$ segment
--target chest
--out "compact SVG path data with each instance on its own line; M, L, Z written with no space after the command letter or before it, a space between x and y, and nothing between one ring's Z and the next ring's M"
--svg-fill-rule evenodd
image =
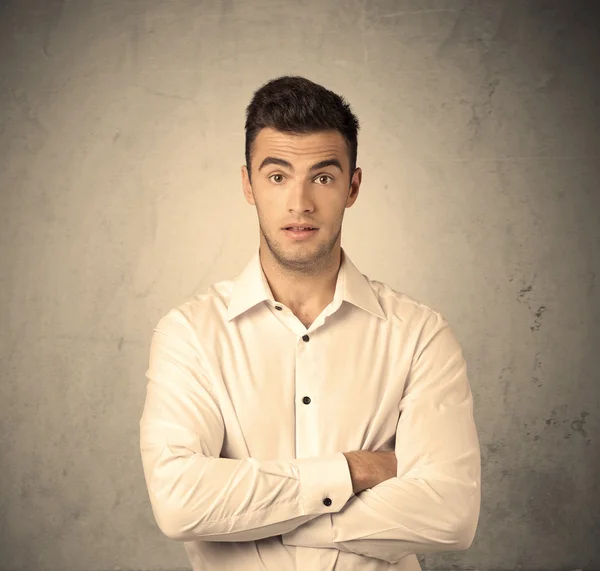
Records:
M305 457L339 451L366 449L388 449L394 440L401 400L411 361L402 357L405 351L393 351L412 341L403 337L403 330L389 326L377 328L359 324L352 328L334 322L315 328L306 341L286 329L262 329L249 335L248 344L224 344L214 368L217 394L225 425L225 437L222 456L234 458L251 457L263 459ZM308 327L316 317L306 312L296 316Z

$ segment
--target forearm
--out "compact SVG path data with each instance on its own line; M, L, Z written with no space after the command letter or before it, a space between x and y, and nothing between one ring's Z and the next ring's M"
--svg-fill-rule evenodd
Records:
M367 454L362 457L363 468L351 468L357 475L353 483L358 491L348 501L341 512L323 515L304 523L294 530L282 536L284 545L318 548L328 548L382 560L392 563L411 553L430 552L467 549L472 540L478 516L480 497L477 458L466 458L475 472L468 484L456 482L449 484L428 482L419 478L386 478L372 466L371 484L366 483L368 476L363 472L369 461ZM449 498L455 499L450 504Z
M141 446L149 495L157 523L165 535L177 541L252 541L286 533L322 514L341 510L351 495L347 466L338 454L287 461L272 460L262 462L251 458L235 459L207 457L179 447L147 443ZM324 498L330 498L331 504L324 503Z

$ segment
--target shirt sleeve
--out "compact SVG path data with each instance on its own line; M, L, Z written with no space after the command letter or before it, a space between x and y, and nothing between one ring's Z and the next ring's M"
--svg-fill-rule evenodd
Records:
M154 329L150 352L146 398L140 422L140 449L144 475L154 516L161 531L171 539L179 541L251 541L285 533L322 514L340 511L352 494L352 483L348 464L342 452L312 458L262 461L252 458L238 459L220 458L225 432L225 424L212 386L200 363L194 331L179 310L171 310ZM324 503L325 498L332 500L330 506Z
M396 435L397 476L383 482L352 497L339 513L325 514L304 524L282 536L283 544L307 547L333 548L395 563L409 554L465 550L472 544L479 518L481 465L480 447L473 414L473 400L467 376L467 369L458 340L443 317L435 312L427 319L417 345L401 403Z

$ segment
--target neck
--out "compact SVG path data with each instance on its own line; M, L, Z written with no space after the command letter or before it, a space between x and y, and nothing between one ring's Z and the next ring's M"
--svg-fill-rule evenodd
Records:
M275 300L283 304L292 310L302 310L319 312L333 300L338 275L343 254L339 245L333 250L331 255L325 260L320 260L308 268L297 269L280 263L266 246L261 244L259 251L259 255L263 271Z

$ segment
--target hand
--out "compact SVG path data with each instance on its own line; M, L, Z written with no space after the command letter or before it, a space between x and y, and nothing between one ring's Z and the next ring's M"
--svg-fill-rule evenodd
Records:
M379 480L377 483L382 482L397 476L397 458L393 449L389 451L377 451L373 452L379 459L378 466L379 470L377 475Z
M397 459L394 451L371 451L362 450L348 452L344 454L348 462L353 486L353 492L356 494L364 490L372 487L397 475Z

